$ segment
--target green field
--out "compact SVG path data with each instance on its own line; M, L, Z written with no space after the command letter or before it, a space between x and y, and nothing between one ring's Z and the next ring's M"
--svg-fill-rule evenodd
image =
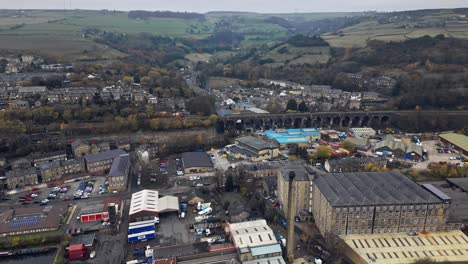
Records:
M465 18L460 18L458 22L452 20L459 17L450 10L439 10L421 17L384 24L379 23L377 20L373 19L343 29L338 32L328 33L321 36L332 46L337 47L365 47L368 40L397 41L403 41L407 39L417 38L425 35L434 36L441 34L448 36L460 38L468 38L468 20ZM445 26L431 26L431 23L441 23Z

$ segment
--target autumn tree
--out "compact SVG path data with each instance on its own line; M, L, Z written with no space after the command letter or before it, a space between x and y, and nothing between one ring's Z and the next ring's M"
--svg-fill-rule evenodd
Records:
M356 149L356 145L352 142L347 140L343 142L342 147L347 150L351 152L354 152Z

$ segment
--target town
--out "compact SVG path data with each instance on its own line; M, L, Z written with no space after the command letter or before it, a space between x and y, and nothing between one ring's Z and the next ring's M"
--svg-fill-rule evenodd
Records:
M468 120L466 72L468 45L464 32L468 11L464 8L389 12L287 13L266 13L219 11L194 12L149 11L151 4L139 11L100 10L92 4L85 10L64 1L62 9L37 9L14 9L15 5L0 5L0 262L10 263L173 264L383 264L468 263Z

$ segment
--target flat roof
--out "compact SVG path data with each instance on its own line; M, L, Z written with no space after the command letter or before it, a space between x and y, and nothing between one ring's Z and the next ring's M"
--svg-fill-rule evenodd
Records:
M468 192L468 178L447 178L446 181L456 186L466 192Z
M184 168L201 167L213 167L212 161L211 160L205 152L186 152L182 154L182 157Z
M264 246L254 247L250 248L252 256L266 255L268 254L281 253L282 251L281 246L278 244L271 244L273 245L268 245Z
M271 228L267 224L266 220L261 220L249 221L245 222L235 223L231 223L229 226L231 233L233 237L234 243L237 248L255 247L260 246L276 244L278 243L274 234Z
M274 140L275 140L280 144L287 144L308 143L309 141L306 137L302 136L278 136L280 137L275 137Z
M332 206L354 206L385 205L417 204L438 203L442 202L434 195L426 190L406 176L398 172L357 172L355 173L331 173L320 175L314 178L314 183Z
M365 261L374 264L410 264L421 258L430 258L437 262L461 262L465 263L468 258L468 237L460 230L445 232L433 232L426 234L420 234L416 236L410 236L405 233L366 234L360 235L343 235L339 237L358 255Z
M438 135L443 139L458 147L463 149L464 151L468 151L468 136L462 135L464 134L452 133L446 133Z
M294 181L310 181L310 179L308 173L308 172L304 166L298 165L288 165L286 166L280 170L280 172L285 181L289 181L289 172L292 171L296 174L295 175Z

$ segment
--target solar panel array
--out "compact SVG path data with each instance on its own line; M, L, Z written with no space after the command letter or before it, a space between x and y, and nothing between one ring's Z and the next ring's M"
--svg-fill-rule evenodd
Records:
M14 220L10 221L10 227L15 227L28 226L35 225L39 223L39 219L35 218L29 218L31 219L26 219Z

